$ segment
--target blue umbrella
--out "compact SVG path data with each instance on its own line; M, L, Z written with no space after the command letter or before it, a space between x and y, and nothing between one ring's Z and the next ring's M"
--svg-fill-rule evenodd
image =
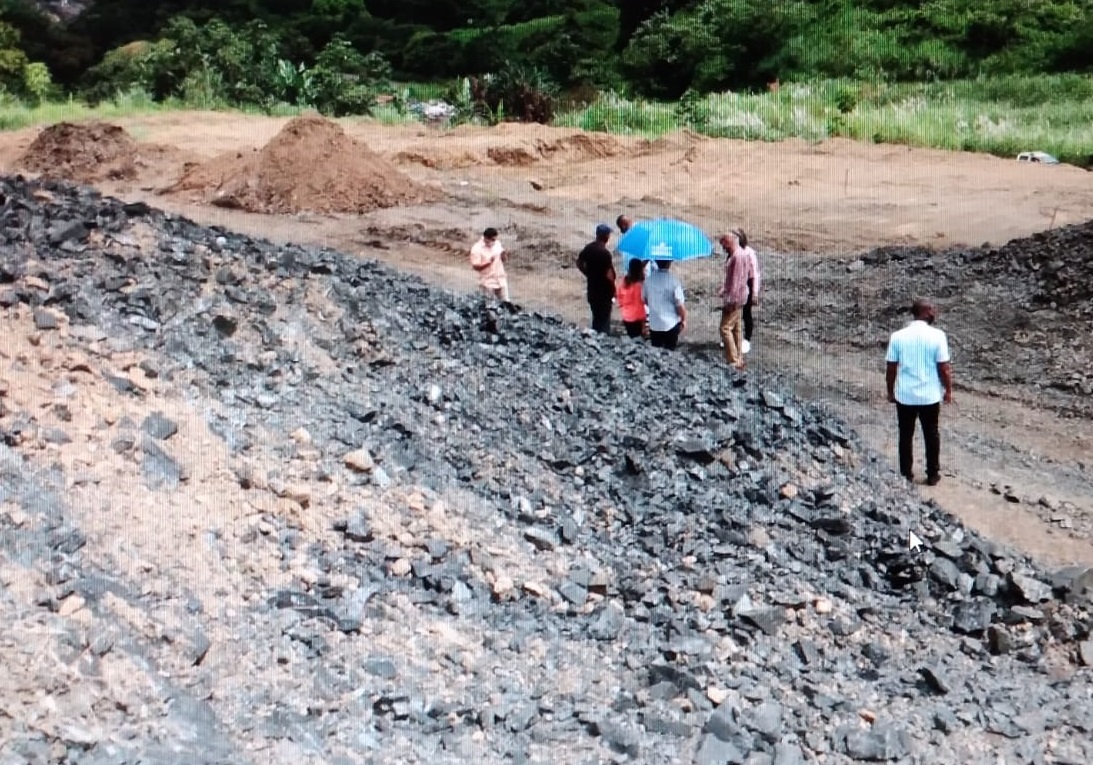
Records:
M713 245L700 228L686 222L674 219L657 219L637 222L619 241L618 249L626 262L635 258L642 260L659 260L680 261L711 256L713 252Z

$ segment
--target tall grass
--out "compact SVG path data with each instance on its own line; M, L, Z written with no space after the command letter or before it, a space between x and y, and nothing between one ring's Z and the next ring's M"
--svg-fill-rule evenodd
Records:
M1093 162L1093 78L1082 74L1026 77L1006 77L966 81L901 84L839 80L783 85L776 91L758 94L721 93L670 104L625 99L610 93L589 106L560 115L555 123L591 130L654 136L687 127L710 136L772 141L795 137L811 140L840 136L882 143L892 143L1011 156L1023 150L1045 150L1063 161L1085 166Z

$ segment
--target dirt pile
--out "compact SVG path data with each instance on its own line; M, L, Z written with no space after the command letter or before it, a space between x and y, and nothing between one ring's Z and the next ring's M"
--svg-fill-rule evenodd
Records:
M630 155L632 151L624 142L613 136L602 133L576 133L559 137L524 135L517 133L502 133L506 139L473 151L464 143L457 147L449 148L438 142L401 151L393 157L397 163L416 164L439 169L455 169L484 164L524 167L542 163L563 164Z
M136 177L140 151L137 143L123 128L103 122L94 121L83 123L62 122L45 128L32 143L19 161L19 166L33 172L56 178L68 179L88 183L104 180L127 180Z
M261 213L280 214L307 211L326 213L364 213L377 209L436 200L438 192L409 180L364 144L350 137L337 124L317 116L293 118L264 148L247 153L231 153L190 168L169 191L199 192L203 201L220 206Z

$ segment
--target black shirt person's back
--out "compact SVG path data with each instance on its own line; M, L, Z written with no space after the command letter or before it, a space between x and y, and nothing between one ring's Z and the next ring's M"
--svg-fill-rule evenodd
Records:
M577 266L587 279L587 296L589 300L608 300L614 297L615 291L615 276L611 253L603 242L597 240L591 242L584 247L577 258Z

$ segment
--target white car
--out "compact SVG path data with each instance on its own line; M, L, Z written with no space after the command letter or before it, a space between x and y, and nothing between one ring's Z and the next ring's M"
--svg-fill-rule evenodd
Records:
M1059 160L1051 155L1041 151L1020 152L1017 157L1017 162L1028 162L1046 164L1052 165L1056 164L1060 164Z

